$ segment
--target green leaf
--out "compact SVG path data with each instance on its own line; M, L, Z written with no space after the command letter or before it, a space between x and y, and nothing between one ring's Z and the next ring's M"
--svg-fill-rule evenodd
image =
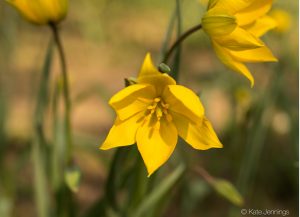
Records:
M44 118L48 101L48 96L49 80L51 68L53 52L53 45L52 40L49 44L48 50L46 55L42 73L41 81L38 93L37 100L36 110L34 123L35 125L35 136L32 142L32 156L33 160L34 180L34 184L35 196L37 211L38 216L42 217L46 217L50 216L50 198L48 192L48 179L46 171L46 163L45 159L46 155L45 150L46 146L46 142L43 128L44 126Z
M0 200L0 216L12 216L13 206L13 202L12 198L4 196L6 195L2 194L1 193ZM4 192L2 192L0 191L2 193Z
M120 183L122 179L122 173L120 172L120 168L124 168L124 162L128 161L129 157L130 151L131 150L126 147L119 147L116 151L112 160L110 167L110 169L106 183L106 187L105 198L107 203L113 210L117 211L121 210L117 201L117 197L118 191L120 187Z
M138 217L145 216L146 213L150 210L154 210L156 205L159 205L160 199L166 195L173 187L177 182L182 175L185 170L185 166L181 163L176 169L175 171L174 171L161 182L160 185L156 186L153 191L146 195L140 205L131 216L134 217Z
M242 206L244 202L243 198L236 188L230 182L226 180L220 179L214 179L211 183L212 187L222 196L228 200L232 203L237 206Z
M70 189L71 191L75 193L78 192L80 184L81 177L82 175L81 171L79 167L75 166L76 167L68 168L65 172L65 181L67 185Z

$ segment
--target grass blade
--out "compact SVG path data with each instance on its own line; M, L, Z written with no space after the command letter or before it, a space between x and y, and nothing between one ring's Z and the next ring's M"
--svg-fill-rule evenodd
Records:
M162 181L160 185L156 186L156 187L149 195L144 197L144 199L141 203L140 205L132 215L132 217L141 217L145 215L148 211L154 209L156 205L160 202L160 199L168 193L180 178L183 174L185 170L185 166L181 163L171 174Z

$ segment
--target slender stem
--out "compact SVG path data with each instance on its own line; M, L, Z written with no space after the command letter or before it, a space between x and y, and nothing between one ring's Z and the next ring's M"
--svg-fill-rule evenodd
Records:
M167 51L169 42L172 35L173 30L175 25L176 17L176 15L177 7L175 7L174 11L171 16L168 26L167 31L164 38L160 53L160 60L162 60Z
M196 167L194 170L196 173L203 177L203 178L207 183L212 184L214 180L214 178L202 167Z
M176 47L180 45L182 41L183 41L189 36L195 32L201 29L202 29L202 25L200 24L198 25L193 27L187 31L177 39L174 43L170 48L166 54L162 62L165 63L167 63L169 58L173 52L176 48Z
M65 127L66 135L67 155L67 164L71 164L72 141L71 132L71 120L70 116L71 110L71 104L69 90L68 76L67 72L67 68L64 50L63 47L58 30L57 26L53 23L49 23L50 27L53 33L54 39L55 42L59 53L60 60L62 72L63 84L63 96L65 107Z
M172 75L175 80L178 81L180 67L181 47L181 43L176 46L176 50L174 59L172 69L173 67ZM180 37L181 39L182 29L181 4L181 0L176 0L176 6L177 24L177 41Z

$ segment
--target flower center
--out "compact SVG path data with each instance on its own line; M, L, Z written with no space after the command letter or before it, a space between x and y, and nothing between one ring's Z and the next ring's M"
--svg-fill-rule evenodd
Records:
M155 129L159 130L160 126L160 121L164 118L169 122L173 121L172 120L172 116L171 116L168 111L169 107L169 104L166 104L160 97L156 97L152 102L147 108L146 116L146 120L152 119L150 121L150 123L154 128Z

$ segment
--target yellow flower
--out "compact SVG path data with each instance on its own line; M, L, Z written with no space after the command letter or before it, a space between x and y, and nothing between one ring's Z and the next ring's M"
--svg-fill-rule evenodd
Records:
M270 12L270 16L276 21L277 25L275 29L273 30L279 33L283 33L288 31L289 29L290 31L292 20L291 15L287 12L283 10L279 9L275 9Z
M127 87L116 94L110 99L109 103L117 113L117 118L106 139L100 148L104 150L117 147L136 144L147 168L149 176L169 159L177 143L178 135L181 137L195 149L204 150L211 148L221 148L222 146L211 125L204 115L204 109L197 95L189 89L180 85L176 85L175 80L168 75L160 73L154 66L151 59L150 54L147 54L137 79L137 83Z
M7 0L10 4L14 6L26 19L35 24L42 25L52 23L57 23L61 21L66 15L68 7L68 0Z
M268 31L276 26L276 22L271 17L266 15L272 5L272 0L210 0L208 6L208 10L202 19L202 24L204 31L210 36L214 48L219 59L229 68L246 76L250 81L252 87L254 84L254 78L244 63L251 62L262 62L277 61L273 54L259 38Z

